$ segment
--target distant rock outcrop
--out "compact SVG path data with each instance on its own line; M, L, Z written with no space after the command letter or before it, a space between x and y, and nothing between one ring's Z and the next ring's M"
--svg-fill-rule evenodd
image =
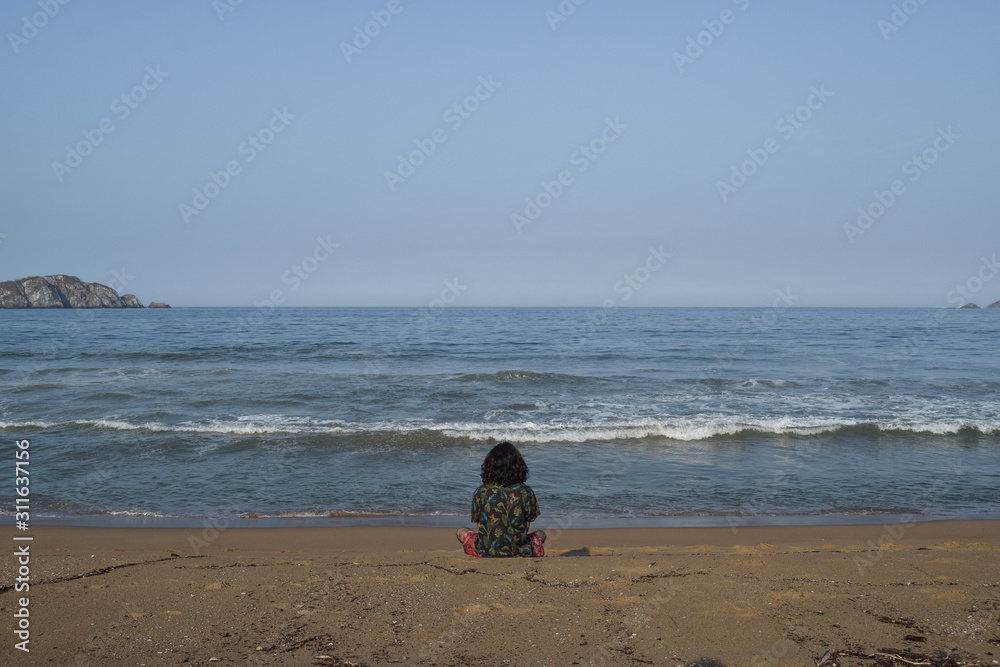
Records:
M964 309L978 309L981 307L976 304L972 302L971 302L959 308Z
M87 283L74 276L53 275L42 277L31 277L12 281L0 282L0 308L143 308L141 302L132 294L121 296L112 288L96 283Z
M154 302L156 301L150 303L147 308L170 308L170 305L162 302Z
M985 307L988 308L1000 308L1000 301L997 301Z
M125 294L120 297L123 303L123 307L132 308L144 308L141 302L135 295L129 294Z

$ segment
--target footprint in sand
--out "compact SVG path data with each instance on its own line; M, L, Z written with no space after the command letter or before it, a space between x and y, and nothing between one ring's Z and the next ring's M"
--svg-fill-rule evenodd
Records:
M229 586L230 585L226 583L221 581L214 581L206 584L201 587L205 590L220 590Z
M496 603L490 604L475 604L464 607L460 609L460 612L464 614L482 614L500 610L507 609L504 605Z
M969 600L970 596L965 592L958 590L952 590L939 593L932 595L932 599L943 600Z
M737 554L748 555L758 555L760 550L755 547L742 545L733 545L733 552Z

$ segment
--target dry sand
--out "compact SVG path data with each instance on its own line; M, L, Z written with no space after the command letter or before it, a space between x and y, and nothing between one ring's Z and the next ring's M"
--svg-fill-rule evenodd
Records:
M924 522L907 526L844 526L581 530L552 531L545 559L477 559L463 555L451 529L398 527L287 528L232 528L224 530L40 527L31 530L30 654L15 650L15 612L22 594L11 589L14 558L7 557L0 597L5 630L0 651L1 664L116 665L226 664L305 665L692 665L817 665L827 654L826 665L935 664L917 656L952 655L950 664L997 664L1000 659L1000 522ZM912 653L879 656L886 649Z

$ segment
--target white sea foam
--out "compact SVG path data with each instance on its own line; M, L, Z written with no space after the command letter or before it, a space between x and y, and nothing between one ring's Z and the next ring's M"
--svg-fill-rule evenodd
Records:
M1000 419L978 421L966 420L943 420L939 422L927 423L895 421L876 424L880 430L888 431L892 430L941 435L957 434L964 429L977 430L985 434L991 434L1000 433Z
M954 435L963 430L974 430L986 435L1000 433L1000 419L942 419L937 421L916 415L914 420L864 420L815 416L782 416L762 418L743 415L701 414L683 417L639 418L615 419L606 412L593 419L576 419L561 421L497 421L439 422L429 419L405 419L360 423L296 416L264 414L170 424L147 421L133 421L116 417L50 422L37 420L19 421L0 421L0 429L87 427L107 430L217 434L245 436L266 435L423 434L439 433L442 437L475 440L509 440L513 442L579 442L658 438L682 441L693 441L746 433L810 436L832 433L851 428L872 427L885 431Z
M59 423L52 422L36 421L29 420L20 422L0 421L0 429L12 429L14 430L24 428L39 428L46 429L58 427Z
M855 421L820 418L741 419L727 416L706 416L698 419L676 418L659 420L645 419L613 421L596 424L583 422L569 423L557 423L511 422L500 424L463 423L440 428L443 433L452 437L462 437L475 440L495 439L516 442L568 442L607 441L659 437L682 441L706 440L713 437L748 432L781 434L814 435L856 425Z
M211 433L241 435L314 433L341 433L350 431L340 426L341 422L330 420L318 420L306 417L297 417L278 415L249 415L230 420L215 419L204 422L187 421L174 424L166 424L155 422L132 422L110 418L91 420L75 420L66 423L115 430L142 430L154 432ZM62 424L49 424L43 428L50 428Z

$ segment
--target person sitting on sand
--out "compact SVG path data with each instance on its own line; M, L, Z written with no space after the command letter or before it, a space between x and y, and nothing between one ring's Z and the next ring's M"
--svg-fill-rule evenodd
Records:
M545 533L540 530L529 532L531 522L539 516L538 504L532 489L525 484L529 470L517 448L509 442L502 442L493 448L482 463L481 476L482 483L475 492L472 503L471 520L478 524L478 532L464 527L458 528L457 537L463 545L466 554L478 557L544 557Z

